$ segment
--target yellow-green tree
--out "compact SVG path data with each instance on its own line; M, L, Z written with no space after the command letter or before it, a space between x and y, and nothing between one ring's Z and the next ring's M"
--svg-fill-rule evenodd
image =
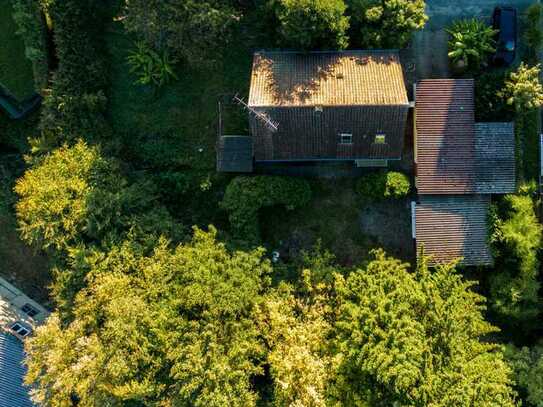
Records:
M369 388L377 405L422 406L501 406L515 406L510 370L504 360L499 346L482 340L485 336L497 330L483 319L484 298L470 289L473 283L464 281L451 264L440 266L435 270L429 270L425 261L421 261L415 273L409 272L408 265L388 257L381 251L377 251L366 267L350 274L346 280L336 288L339 299L339 316L337 322L337 346L343 360L338 372L345 377L343 395L355 394Z
M172 248L163 240L149 254L132 240L114 247L110 252L87 259L89 285L77 295L71 322L65 323L55 314L26 343L28 369L27 382L33 385L33 399L42 406L71 406L73 397L79 400L79 406L113 406L130 405L163 406L254 406L257 398L251 383L253 376L262 373L259 364L263 351L253 312L268 284L269 262L262 260L262 251L228 253L225 246L215 241L216 233L213 228L209 234L196 229L192 242Z
M543 105L543 87L539 81L540 65L529 67L523 61L518 69L510 73L510 77L506 80L504 88L498 94L505 99L508 105L513 106L519 114L538 108Z

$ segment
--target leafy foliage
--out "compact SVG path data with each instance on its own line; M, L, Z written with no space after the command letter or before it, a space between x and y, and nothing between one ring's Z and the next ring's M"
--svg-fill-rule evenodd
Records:
M48 81L48 71L49 63L48 59L47 34L47 28L41 5L39 0L13 0L13 6L14 12L13 17L18 26L17 34L21 35L25 44L25 54L28 59L32 61L34 74L35 86L38 91L46 88Z
M101 405L135 405L248 406L255 406L256 395L251 387L251 378L262 371L258 365L262 350L255 321L252 315L268 283L269 263L262 260L263 251L228 253L224 246L215 240L216 232L213 228L209 234L196 229L192 243L169 249L167 241L161 241L150 254L133 241L128 241L112 249L109 253L88 257L85 262L89 270L89 286L78 294L72 322L64 327L55 313L25 345L29 356L27 382L35 385L34 400L42 406L68 406L72 397L78 397L80 406Z
M518 69L510 73L508 80L506 80L504 88L500 91L500 95L506 100L507 104L514 107L517 112L523 112L538 108L543 105L543 85L539 82L540 65L529 67L523 61Z
M406 264L388 257L381 251L375 251L373 259L365 268L352 273L336 288L339 302L339 316L336 325L338 332L337 346L343 357L340 372L346 376L344 394L357 394L370 387L374 396L383 405L474 406L515 406L509 369L497 345L481 340L488 334L497 331L483 319L484 298L470 290L474 283L464 281L451 265L441 265L434 271L429 270L425 261L421 261L415 274L409 273ZM351 402L344 405L356 405Z
M311 200L311 190L309 184L303 179L270 176L242 177L234 178L227 188L221 207L229 212L229 219L236 237L249 242L259 241L260 236L258 214L259 208L277 205L282 205L291 210L302 207Z
M345 49L348 45L348 39L346 32L349 26L349 18L345 16L346 6L343 0L278 0L272 5L280 25L279 30L285 46L307 49Z
M197 65L213 58L212 51L218 49L228 36L230 27L239 17L239 13L234 7L236 1L230 0L125 0L125 18L122 20L127 31L134 34L150 48L159 53L167 52L174 62L182 61Z
M538 252L541 246L542 228L535 214L534 204L530 196L522 195L506 195L501 206L494 209L492 216L492 224L491 243L497 263L497 270L490 275L491 292L490 299L492 307L504 321L510 324L526 323L531 321L539 314L539 306L538 293L540 285L537 279L539 267Z
M505 355L514 373L514 379L521 393L530 406L543 407L543 345L539 344L531 348L525 347L519 348L511 344L505 348Z
M537 56L543 46L543 33L542 29L543 7L540 3L533 3L526 11L526 26L524 30L524 38L526 42L528 57L531 61L537 61Z
M467 19L455 21L447 31L450 35L448 56L454 63L463 68L468 68L479 69L486 60L487 56L495 51L495 42L494 38L496 31L484 22L475 18Z
M408 195L411 188L411 184L409 178L404 174L392 171L386 172L378 172L369 174L361 178L357 183L356 189L362 199L378 200L394 198L395 199L404 197Z
M476 78L475 83L475 107L476 121L483 122L511 122L514 118L514 111L503 99L499 94L504 85L506 79L509 73L506 71L492 71L485 72Z
M353 23L353 37L357 39L357 45L366 48L402 48L410 41L413 33L423 28L428 18L425 12L425 0L346 0Z
M107 19L104 12L104 4L91 0L49 0L48 11L54 26L55 51L59 62L52 79L52 86L44 101L40 127L52 146L61 145L66 142L73 142L82 135L97 138L108 133L109 129L104 117L107 100L105 91L108 76L102 51L101 36L103 32L103 26Z
M20 198L16 206L18 220L22 238L29 244L62 251L79 244L101 243L108 239L116 239L134 227L148 231L156 231L163 232L174 228L173 223L165 210L154 202L155 195L150 186L139 184L129 185L121 175L116 163L103 157L97 147L90 147L80 140L75 146L57 149L34 167L28 170L22 178L18 180L15 189ZM147 211L151 208L155 208L151 214Z
M141 41L136 44L136 49L131 52L127 60L131 68L131 72L139 76L135 83L143 85L152 85L156 87L161 87L169 82L173 79L178 79L172 67L168 51L164 50L160 53L153 50L144 42Z

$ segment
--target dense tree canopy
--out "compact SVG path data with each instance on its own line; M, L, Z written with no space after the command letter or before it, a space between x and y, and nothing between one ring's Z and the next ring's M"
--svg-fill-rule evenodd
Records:
M537 407L543 407L543 345L541 343L530 348L526 347L519 348L513 345L508 345L505 351L505 355L514 373L514 378L520 393L524 396L526 401L531 405Z
M78 397L81 406L126 405L255 406L256 396L251 386L251 378L261 372L258 363L263 354L253 313L267 284L270 265L262 259L262 251L228 253L223 245L216 242L214 229L209 234L196 229L192 243L170 249L166 241L161 241L150 254L134 242L128 241L114 248L106 255L96 256L87 261L89 285L77 295L73 321L65 326L55 314L27 343L29 373L26 381L35 385L34 400L44 406L71 406L70 397Z
M540 69L539 65L531 67L522 62L516 71L511 72L508 79L505 82L505 86L499 93L506 101L508 105L514 106L517 112L521 113L538 108L543 105L543 87L539 79Z
M348 5L354 31L353 36L357 43L356 45L365 48L403 48L409 41L414 31L422 29L428 18L425 13L425 0L347 0Z
M346 395L358 394L368 388L372 389L373 395L382 405L423 406L514 406L509 369L497 345L481 341L483 337L496 330L483 319L484 298L470 290L473 283L464 281L455 271L453 265L440 266L432 273L423 260L414 275L407 270L407 265L385 256L382 251L376 251L374 260L364 269L351 273L343 285L337 288L340 306L337 324L339 349L344 358L339 372L352 380L344 380L347 388L342 393Z
M15 189L20 199L16 206L18 220L22 238L30 244L39 246L46 249L50 247L60 251L79 244L102 243L107 239L114 239L134 228L149 232L168 232L174 230L174 223L165 209L155 203L155 195L150 184L129 184L121 175L119 168L115 161L106 158L101 155L99 148L90 146L80 141L72 147L65 146L54 151L28 170L22 178L18 180Z
M349 18L345 16L346 6L343 0L277 0L273 2L273 7L280 24L279 30L282 37L284 45L308 50L315 49L345 49L348 45L348 40L346 32L349 27Z
M145 42L156 51L167 51L175 59L190 63L200 62L205 58L212 58L213 53L209 51L218 49L218 44L222 44L230 26L240 17L234 6L236 2L232 0L126 0L124 24L127 30Z

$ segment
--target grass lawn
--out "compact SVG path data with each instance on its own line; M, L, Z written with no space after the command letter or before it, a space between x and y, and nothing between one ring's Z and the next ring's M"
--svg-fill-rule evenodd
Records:
M294 257L302 250L309 250L320 240L323 248L335 254L339 263L346 266L358 265L366 259L370 250L374 248L383 248L390 254L411 262L413 258L410 212L408 199L384 202L374 202L363 205L354 190L355 179L345 179L324 179L312 181L313 199L308 207L290 212L280 208L272 208L262 211L260 215L263 237L269 250L279 250L282 256L287 258Z
M2 38L0 42L0 83L20 101L32 95L34 91L34 84L32 66L31 62L25 57L23 40L15 33L17 28L12 16L13 10L10 0L0 0L0 26L2 30Z

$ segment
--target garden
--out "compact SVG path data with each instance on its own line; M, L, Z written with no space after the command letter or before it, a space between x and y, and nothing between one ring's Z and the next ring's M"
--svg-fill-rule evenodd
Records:
M541 96L536 57L523 53L524 65L488 72L483 62L494 46L488 28L472 21L451 27L451 58L460 76L477 79L477 113L483 120L517 119L520 192L495 201L491 215L495 268L470 274L481 276L480 286L465 279L467 273L451 264L429 269L426 260L412 268L416 255L411 234L412 175L393 171L361 171L354 176L325 178L261 175L235 176L215 173L218 102L248 91L253 50L264 48L332 49L405 47L427 21L423 0L271 0L267 1L209 0L53 0L41 1L19 0L19 46L26 50L34 89L44 90L43 60L47 58L44 99L41 109L19 122L0 114L0 272L37 299L49 296L55 314L28 343L28 383L34 385L34 401L47 405L70 405L74 399L85 405L301 406L456 405L516 405L519 397L537 407L542 404L537 395L543 384L530 378L543 360L540 339L539 252L542 231L536 215L535 185L537 150L532 148ZM236 107L230 109L228 133L247 134L248 126ZM534 7L527 22L534 50L542 45L530 28L539 25L540 11ZM44 40L44 28L55 38L52 44ZM469 42L457 35L469 30Z

